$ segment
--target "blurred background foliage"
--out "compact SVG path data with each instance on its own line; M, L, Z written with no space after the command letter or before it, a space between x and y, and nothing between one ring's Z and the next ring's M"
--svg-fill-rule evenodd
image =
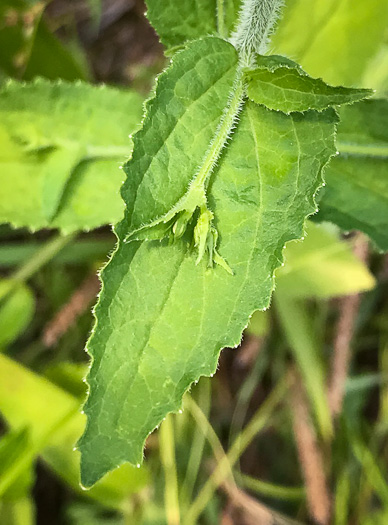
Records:
M213 380L202 379L185 398L183 413L169 417L147 441L145 465L138 470L126 464L107 476L88 492L79 486L79 454L73 448L86 422L80 408L85 397L84 375L89 362L83 349L93 322L91 307L99 290L97 272L115 245L110 226L97 227L111 219L100 215L91 227L54 222L36 226L37 232L5 224L0 227L0 523L6 525L59 524L73 525L240 524L286 524L381 525L388 523L388 300L388 260L359 232L341 232L331 224L308 224L305 242L291 242L286 249L286 265L277 272L277 283L271 311L254 314L239 348L223 351L218 371ZM124 136L134 131L142 99L152 87L154 78L166 63L160 43L144 17L145 6L141 0L54 0L50 1L0 0L0 81L43 79L83 80L130 88L133 107ZM379 97L388 97L388 2L384 0L286 0L286 9L272 44L272 51L289 55L310 73L335 84L358 85L375 88ZM119 176L119 159L114 158L95 171ZM22 184L22 198L27 201L34 192L33 184ZM122 209L116 197L112 219L119 220ZM87 190L95 180L79 174ZM3 164L0 175L5 188L8 173ZM48 227L64 229L68 235L60 236ZM34 166L31 177L40 171Z

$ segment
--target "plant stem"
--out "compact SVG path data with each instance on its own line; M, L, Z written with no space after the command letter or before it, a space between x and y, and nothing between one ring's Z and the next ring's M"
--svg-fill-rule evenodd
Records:
M244 0L241 8L238 26L231 39L232 44L239 50L242 63L243 66L252 66L254 62L254 54L263 54L267 51L270 35L272 34L274 26L278 18L280 10L283 5L283 0Z
M160 445L161 459L163 466L165 477L165 487L164 491L166 516L168 525L180 525L180 514L178 492L178 486L175 456L175 447L174 430L172 416L171 414L167 416L160 429Z
M184 403L185 407L189 410L196 422L196 426L192 441L189 459L187 466L186 473L181 492L189 504L191 501L195 483L197 479L198 473L202 459L205 440L209 433L202 423L206 421L209 426L213 430L208 421L211 402L211 388L209 379L203 377L198 386L199 391L198 402L198 406L194 401L191 396L187 396ZM195 404L196 415L192 410ZM197 418L199 412L202 422Z
M76 234L71 234L66 236L58 235L52 239L34 254L32 258L12 274L9 278L9 285L1 290L0 300L10 293L18 284L26 281L63 249L64 247L74 239Z
M227 37L227 29L225 23L225 0L217 0L217 29L220 36L220 37L225 38Z
M228 476L231 468L237 461L256 435L267 425L275 409L280 402L284 395L288 386L286 378L283 378L265 402L261 405L256 413L248 424L235 440L229 451L219 463L214 471L192 504L188 511L184 521L184 525L194 525L198 523L198 519L212 497L214 492L225 480Z
M245 488L255 492L261 496L287 501L299 501L305 499L305 491L304 487L293 487L281 486L260 480L242 473L241 478L242 484Z

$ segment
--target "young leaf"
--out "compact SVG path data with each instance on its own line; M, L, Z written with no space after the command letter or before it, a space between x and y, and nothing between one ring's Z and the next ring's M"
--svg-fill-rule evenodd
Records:
M143 129L134 138L134 155L125 168L129 175L123 191L127 206L125 218L117 229L120 242L112 260L103 273L103 291L95 314L99 320L88 347L94 361L89 379L91 393L85 407L88 418L87 428L80 442L82 483L89 487L107 471L126 461L141 463L144 440L167 413L179 409L183 393L201 376L214 373L220 348L237 345L252 312L267 307L273 287L273 272L281 264L284 242L302 236L305 216L315 211L314 195L321 183L321 171L335 150L334 139L337 117L332 109L287 115L272 111L248 101L240 94L236 99L238 77L232 45L214 37L192 43L175 57L172 65L160 78L154 99L149 105ZM155 221L151 228L144 228L144 237L153 235L153 228L164 224L156 221L195 187L193 181L204 165L207 171L206 201L220 236L220 250L234 273L233 277L221 267L208 269L209 261L202 258L196 265L198 247L194 251L189 243L201 218L195 211L192 223L184 216L186 229L172 245L167 240L123 242L140 224ZM205 97L213 97L213 104L205 103ZM221 109L219 100L227 105Z
M282 111L288 113L295 111L305 111L312 109L320 111L331 106L352 103L374 93L370 90L358 89L351 89L340 87L333 87L328 85L321 79L313 79L304 72L298 64L284 57L278 56L257 56L255 69L246 71L247 87L248 96L257 103L263 104L270 109Z
M231 30L236 20L241 0L179 0L147 0L147 16L151 23L158 33L161 41L168 49L182 45L187 41L193 40L202 37L218 34L223 37L227 37Z
M141 99L137 94L104 87L94 87L81 83L73 84L38 80L29 84L10 82L0 90L0 168L2 175L2 191L0 197L0 222L10 222L16 226L26 226L32 229L57 227L66 232L96 227L119 219L122 213L122 206L118 191L122 176L118 169L120 160L125 160L132 148L127 132L134 130L141 117ZM25 188L30 190L26 200Z
M333 222L345 230L359 229L369 235L379 248L384 251L388 250L388 100L372 100L359 103L350 107L345 107L340 110L341 121L338 132L337 145L340 155L331 161L325 174L327 185L320 200L320 211L314 219Z
M272 41L272 48L276 53L293 56L311 76L322 77L326 81L336 85L342 84L351 85L359 83L370 60L378 50L383 41L388 22L388 2L384 0L352 0L351 5L346 1L340 2L336 0L287 0L284 12Z

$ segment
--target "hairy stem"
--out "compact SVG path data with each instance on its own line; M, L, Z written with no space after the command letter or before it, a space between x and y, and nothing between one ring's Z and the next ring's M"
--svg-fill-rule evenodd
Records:
M231 38L231 42L239 51L243 65L247 66L252 65L255 53L264 54L267 50L270 36L272 33L280 11L283 5L283 0L244 0L241 9L239 22L236 30Z

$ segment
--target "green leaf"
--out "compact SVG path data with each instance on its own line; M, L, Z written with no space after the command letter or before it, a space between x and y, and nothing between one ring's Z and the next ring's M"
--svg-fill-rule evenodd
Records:
M388 250L388 100L372 100L359 103L350 107L343 107L340 112L341 121L338 131L337 146L341 154L331 161L325 173L327 186L320 196L320 211L314 219L322 221L331 221L345 230L358 229L369 235L379 248L384 251Z
M126 465L103 479L90 491L86 493L79 488L79 452L72 449L85 424L85 416L80 413L80 404L79 400L45 379L30 371L0 353L0 413L13 431L17 432L21 429L28 429L30 439L28 448L24 448L25 456L19 458L34 459L38 454L50 468L76 491L98 501L106 507L121 508L127 500L128 496L144 487L149 477L145 469L138 470Z
M306 236L303 243L293 242L288 244L284 253L286 264L276 272L277 284L276 290L284 295L297 298L310 297L325 298L352 294L372 289L375 285L375 279L364 264L355 256L349 244L338 239L338 235L326 228L318 227L310 222L306 230Z
M61 82L51 83L42 79L29 84L10 82L0 92L0 171L5 174L0 199L0 222L10 222L16 226L26 226L32 229L52 227L67 232L97 227L103 224L117 221L121 216L123 208L118 189L123 176L119 169L120 162L130 155L131 143L127 134L134 130L141 117L141 99L137 94L105 87L93 87L83 83L72 84ZM28 187L28 198L24 198Z
M314 79L308 76L295 62L280 56L258 56L256 60L256 68L245 73L248 82L247 91L249 97L256 103L263 104L270 109L282 111L288 113L295 111L305 111L312 109L320 111L331 106L352 103L374 93L370 90L356 89L329 86L321 79Z
M322 77L326 81L335 85L353 85L359 83L370 59L372 59L382 43L388 22L388 0L382 0L317 0L287 0L284 12L276 32L272 40L272 49L277 53L293 57L311 75L315 77Z
M194 40L201 37L218 34L224 37L228 36L236 21L241 1L242 0L181 0L178 2L175 0L147 0L147 16L149 20L158 33L161 41L167 48L171 48L179 46L190 40Z
M22 283L18 283L15 287L14 291L8 296L0 301L0 349L4 348L10 343L14 341L25 329L31 321L35 310L35 301L34 296L29 287ZM0 296L2 296L2 290L9 290L9 280L0 280Z
M90 395L85 407L89 423L79 444L82 455L81 478L85 486L91 486L105 473L125 461L141 464L144 440L169 412L179 410L184 392L201 376L215 373L220 348L237 345L252 312L268 307L274 283L273 272L282 263L282 251L286 241L302 236L305 216L317 211L313 196L322 182L321 171L335 150L334 140L337 117L333 109L285 115L247 101L238 89L243 84L235 65L235 53L230 43L214 38L207 38L191 44L175 56L172 65L159 79L155 97L148 105L143 127L135 136L133 157L126 166L128 177L122 192L127 204L126 216L116 230L120 241L112 260L103 273L103 289L96 311L98 321L88 347L94 361L89 377ZM197 257L200 246L193 250L191 242L206 210L212 216L220 238L219 250L233 271L233 276L222 267L207 268L210 261ZM175 224L169 220L169 206L176 212L179 203L193 204L197 195L192 189L204 191L206 185L206 202L193 212L193 220L184 215L184 206ZM159 239L166 233L152 229L168 225L176 234L182 216L186 226L174 243ZM149 223L143 230L144 238L155 236L158 240L128 242L139 225ZM205 183L198 185L198 174L202 174Z
M16 499L26 494L31 487L33 478L31 467L31 454L25 454L26 450L31 449L29 434L26 428L22 428L17 431L8 433L0 439L0 498Z

